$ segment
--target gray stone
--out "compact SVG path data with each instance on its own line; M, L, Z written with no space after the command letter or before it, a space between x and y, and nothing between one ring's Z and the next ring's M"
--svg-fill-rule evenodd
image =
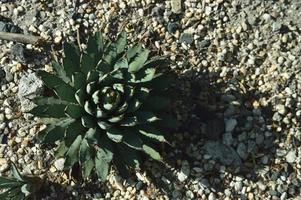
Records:
M210 141L206 142L203 148L207 154L212 156L213 159L218 160L223 164L226 165L233 165L236 167L242 166L241 165L241 160L239 156L235 150L230 146L228 146L220 142L214 141Z
M59 171L62 171L64 168L65 158L60 158L56 160L55 160L54 164L55 168Z
M180 182L184 182L188 177L190 173L190 167L188 162L184 160L182 163L181 169L179 173L178 174L178 179Z
M193 43L194 39L193 40L193 35L189 33L182 33L180 37L179 42L189 44Z
M230 119L225 120L225 131L228 132L232 132L235 128L237 124L237 120L232 118Z
M25 47L21 44L16 44L12 46L11 49L11 53L12 59L16 60L20 62L25 62L27 59Z
M289 152L288 153L286 156L286 161L289 163L294 163L296 159L296 152L297 151L293 150Z
M275 106L275 108L279 114L284 115L286 113L286 109L284 105L280 104L279 104Z
M43 82L37 77L35 73L29 73L31 74L24 75L21 77L19 85L18 96L21 99L25 98L28 99L32 99L36 97L38 95L42 93L43 89Z
M215 193L210 193L208 197L208 200L215 200L216 198L214 194Z
M171 0L171 8L172 12L177 14L181 13L182 9L182 0Z
M223 142L225 145L229 145L230 146L233 142L233 140L232 133L225 133L223 136Z
M34 104L31 100L42 93L43 89L43 82L33 73L29 73L31 74L23 75L21 78L19 83L18 92L18 97L20 100L21 104L21 108L22 112L30 111L34 106Z
M243 143L239 143L237 148L237 152L239 156L243 159L246 159L248 155L247 152L247 148L245 144Z

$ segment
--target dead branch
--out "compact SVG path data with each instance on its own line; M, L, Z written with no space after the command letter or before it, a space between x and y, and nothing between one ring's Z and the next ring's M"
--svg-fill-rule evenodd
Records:
M0 33L0 39L12 41L23 43L32 44L38 44L42 42L44 40L40 37L31 35L27 35L15 33L1 32Z

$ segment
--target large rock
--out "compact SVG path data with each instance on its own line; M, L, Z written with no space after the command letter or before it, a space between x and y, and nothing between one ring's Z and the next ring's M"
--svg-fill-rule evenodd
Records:
M30 100L34 99L34 98L42 93L43 89L43 82L37 77L35 73L31 73L29 74L23 75L20 80L18 94L18 98L19 98L21 102L21 106L23 113L32 109L34 105Z
M208 141L203 147L206 153L206 154L210 155L213 159L220 161L222 164L230 166L228 165L231 165L237 167L241 166L242 163L240 158L236 151L230 146L228 146L220 142L216 141Z

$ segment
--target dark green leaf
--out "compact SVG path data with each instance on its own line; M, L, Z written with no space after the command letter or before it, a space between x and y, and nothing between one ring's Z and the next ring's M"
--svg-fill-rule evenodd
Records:
M138 99L136 99L132 98L129 102L127 111L125 112L130 113L131 113L135 112L139 109L142 104Z
M76 121L72 122L74 123L69 124L66 130L66 132L65 141L67 146L70 146L78 136L79 135L83 135L87 131L85 127L83 127L82 123L78 120Z
M134 126L138 124L138 120L136 116L130 116L132 117L127 117L120 122L120 125L123 126Z
M59 104L49 105L45 104L47 105L39 105L35 107L30 111L29 112L34 115L38 117L50 117L59 118L66 117L64 110L65 110L66 106L67 105Z
M76 103L76 102L75 95L74 97L75 91L73 87L72 87L68 84L63 81L63 80L52 74L50 74L44 71L39 71L38 74L38 76L40 76L45 85L49 88L55 91L56 94L60 99L71 102Z
M65 111L66 115L67 115L72 118L79 118L84 114L84 110L83 107L82 107L78 105L68 105L65 109Z
M157 160L161 161L162 159L161 155L154 149L153 148L149 146L144 144L143 147L143 151L151 157L156 160Z
M76 91L75 96L76 99L79 104L83 106L86 100L87 96L87 95L84 89L80 89Z
M79 72L75 72L72 76L72 86L77 90L81 88L84 88L86 85L86 77L83 73Z
M12 168L11 169L13 177L17 179L19 181L24 182L24 180L22 176L18 170L15 164L13 163L11 163L12 167L11 165Z
M112 142L107 136L103 135L102 137L98 137L98 147L99 147L97 151L97 157L98 157L105 161L109 163L113 158L113 147Z
M68 151L69 147L67 145L66 147L65 141L61 141L55 153L55 158L58 158L64 156L64 154Z
M82 121L82 125L87 128L94 128L96 126L96 122L94 121L93 117L87 116L82 116L81 121Z
M100 128L104 130L107 130L111 128L113 126L109 123L101 120L100 119L97 123Z
M91 172L95 165L94 160L88 160L82 164L82 172L83 176L87 178L88 177L90 176Z
M137 55L129 65L128 71L130 72L134 72L134 73L140 70L143 66L148 57L149 51L150 50L144 49L139 53Z
M52 66L56 72L59 78L61 78L64 82L68 83L72 82L71 81L69 77L67 77L66 72L65 72L63 67L57 62L52 62Z
M123 57L124 58L119 59L116 63L115 62L114 69L116 69L128 68L128 63L127 59Z
M141 52L142 47L141 43L137 43L139 44L136 44L127 51L127 59L129 60L135 56L136 54Z
M80 146L79 154L79 158L80 164L83 164L88 161L91 160L92 157L91 152L91 148L88 143L87 139L84 138L82 141L82 142Z
M125 50L125 48L127 41L127 35L125 31L122 31L118 36L118 37L115 44L116 44L116 47L117 55L121 53Z
M118 144L117 147L119 151L118 153L122 156L123 160L124 161L126 165L134 169L138 169L140 164L140 159L139 155L137 151L123 144Z
M107 130L107 136L113 141L118 143L122 141L123 135L121 131L115 128L111 128Z
M159 119L153 112L147 111L138 111L135 113L137 117L139 123L149 123L159 120Z
M92 54L84 54L82 55L81 64L81 70L84 74L88 74L90 71L95 69L96 65L95 56L95 52Z
M160 131L153 127L149 126L147 127L145 127L141 129L139 129L139 132L143 135L147 136L147 137L155 140L161 142L167 142L164 136Z
M169 99L168 99L164 97L154 96L153 95L151 96L145 101L144 102L143 107L145 108L149 108L150 110L157 111L164 109L167 109L170 104L170 103Z
M60 104L65 105L69 105L70 103L70 102L59 99L52 97L36 97L33 101L35 104L40 105L45 105L45 104L49 105Z
M65 56L63 60L63 66L67 76L71 78L72 74L75 72L79 72L80 70L80 55L78 47L71 43L65 43L64 46L64 52Z
M126 145L130 147L138 150L142 150L143 141L140 139L138 134L140 134L133 130L130 132L126 132L128 133L124 134L123 141Z
M98 176L101 181L105 181L109 172L109 163L108 163L104 160L100 158L97 156L95 159L95 164L96 172ZM98 156L98 151L97 154Z
M82 141L82 137L83 136L79 135L77 137L70 147L66 154L66 157L65 166L72 167L77 161L78 163L79 157L79 149Z

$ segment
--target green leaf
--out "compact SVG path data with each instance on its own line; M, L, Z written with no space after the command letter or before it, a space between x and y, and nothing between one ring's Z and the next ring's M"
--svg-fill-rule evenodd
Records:
M128 117L124 119L120 122L120 126L127 126L125 127L129 126L127 127L132 126L136 126L138 124L138 120L136 116L130 116L132 117Z
M97 129L95 128L91 128L86 132L85 137L87 139L88 143L93 144L97 144L97 136L98 138L100 133L97 133Z
M112 126L110 123L103 121L102 122L101 120L97 122L98 125L101 129L106 130L110 129Z
M177 128L179 124L178 123L178 122L175 117L174 117L171 115L163 113L160 114L160 119L162 119L156 122L159 126L160 126L168 128L173 129Z
M102 159L97 156L95 159L95 164L96 172L98 176L101 181L105 181L109 172L109 163L108 163ZM99 154L97 151L97 155Z
M45 104L47 105L39 105L35 107L30 111L29 112L34 115L38 117L48 117L59 118L66 117L64 110L65 110L66 105L61 104L57 104L49 105Z
M0 177L0 188L3 189L15 187L18 187L22 185L24 183L19 181L18 181L15 179L8 178L2 177Z
M82 137L83 136L79 135L77 137L70 147L66 154L66 157L65 166L72 167L77 161L78 163L79 155L79 149L82 141Z
M55 126L54 128L49 131L48 130L43 140L43 143L47 143L51 144L57 141L57 140L61 140L64 136L65 132L65 129L59 126Z
M167 57L161 56L157 56L152 58L151 59L146 62L145 61L144 67L147 68L151 67L151 68L160 66L164 65L168 65L169 63L166 58Z
M91 173L93 168L94 168L95 165L94 160L88 160L82 164L82 173L85 178L88 178L89 177Z
M66 115L67 115L72 118L79 118L84 114L84 110L83 107L82 107L78 105L68 105L65 109L65 111Z
M98 147L99 147L97 151L97 157L98 157L105 161L109 163L113 158L113 147L112 142L109 138L104 135L104 136L96 138L98 139Z
M104 56L103 60L110 66L112 66L113 65L115 60L117 56L117 48L115 43L111 43L106 50L104 54ZM104 72L104 73L108 73L108 71L106 71L100 70Z
M91 95L98 89L98 85L97 82L89 82L91 83L87 84L86 89L87 93Z
M43 142L46 143L54 143L54 142L63 138L65 133L65 129L73 122L74 122L74 119L67 118L65 119L60 119L62 120L56 123L57 124L52 124L48 126L38 135L38 139Z
M141 52L142 47L141 43L138 43L136 44L127 51L127 59L129 60L135 56L136 54Z
M122 115L112 117L108 119L109 122L114 123L120 122L124 117L124 114L120 114Z
M127 111L125 112L130 113L136 112L139 108L140 108L142 104L139 100L135 99L131 99L129 102Z
M79 120L75 120L77 121L74 121L70 124L68 126L66 130L66 132L65 141L67 146L70 146L78 136L79 135L84 135L82 134L86 133L86 129Z
M24 180L22 176L18 170L15 164L14 163L10 163L12 164L11 168L12 167L11 169L13 177L15 178L19 181L24 182Z
M69 77L67 77L66 72L65 72L63 67L57 62L52 62L52 66L56 72L59 78L61 78L64 82L68 83L72 82L71 81Z
M130 80L130 82L135 83L142 83L151 81L155 76L156 71L155 68L148 68L144 69L144 68L142 69L136 73L134 77Z
M88 161L91 160L92 157L91 152L91 148L88 143L87 139L84 138L82 141L82 142L80 146L79 154L79 158L80 164L83 164Z
M113 157L113 148L112 143L106 136L102 136L104 137L99 138L98 145L99 143L99 149L97 150L97 154L95 160L95 166L98 176L102 181L106 180L109 170L109 163L112 161Z
M110 64L107 60L102 60L97 64L96 69L102 73L102 74L106 74L110 72L111 71L113 67L111 66L114 64ZM112 58L110 57L106 59ZM112 62L111 60L110 62Z
M136 72L140 70L143 66L148 57L149 51L150 50L144 49L139 53L137 55L129 65L128 71L131 72L135 73Z
M87 97L86 93L84 89L80 89L76 91L75 96L76 99L78 103L82 106L83 106L85 102Z
M52 97L36 97L33 101L35 104L40 105L45 105L45 104L49 105L60 104L65 105L69 105L70 103L70 102L59 99Z
M96 52L92 53L94 54L85 54L85 52L82 56L81 63L81 71L86 74L88 74L91 70L95 69L96 66L95 55Z
M119 69L128 68L128 62L126 58L123 57L117 61L114 66L114 69Z
M129 175L129 170L126 163L123 159L124 159L119 152L120 151L115 150L114 158L113 162L114 160L114 165L115 165L120 175L124 178L129 178L130 174Z
M124 135L123 139L123 143L132 148L138 150L142 150L143 141L140 139L138 134L137 131L133 131L132 129L132 132L128 132L125 134Z
M56 94L60 99L71 102L76 103L76 102L75 95L74 97L75 91L73 87L72 87L68 84L63 81L63 80L52 74L50 74L44 71L40 71L39 70L38 75L42 80L47 87L55 91Z
M94 106L90 101L86 101L84 105L84 110L91 115L94 115L94 110L95 112Z
M127 166L128 166L134 169L139 169L140 162L140 158L139 155L136 150L133 149L123 144L119 144L117 145L118 151L118 153L122 156L123 160Z
M141 87L137 87L135 88L134 97L136 98L141 102L143 102L148 98L150 91L148 88Z
M103 73L99 71L93 70L92 70L88 72L87 77L87 82L97 82L99 79L100 78L103 76Z
M116 47L117 55L123 52L124 52L127 42L127 35L125 31L122 31L118 36L118 37L115 44L116 44Z
M147 111L138 111L135 113L137 117L139 123L149 123L159 120L159 119L153 112Z
M86 85L86 77L83 73L79 72L75 72L72 76L72 85L75 89L79 90L77 89L84 88Z
M170 104L170 103L169 99L168 99L164 97L154 96L153 95L151 96L144 102L143 107L149 108L149 110L157 111L161 111L160 110L168 108L168 107Z
M56 150L55 154L55 158L58 158L64 156L67 151L68 151L69 147L67 145L66 147L65 141L61 141L57 149Z
M111 128L107 130L107 136L113 141L118 143L122 141L123 135L121 131L115 128Z
M147 137L160 142L167 142L164 136L160 131L153 127L149 126L147 127L145 127L139 130L139 131L142 135L147 136Z
M149 146L144 144L143 147L143 151L152 158L156 160L157 160L161 161L162 159L161 155L154 149L153 148Z
M71 78L71 77L74 72L79 72L80 70L80 55L78 47L71 43L65 43L64 46L64 52L65 56L63 59L63 66L67 76Z
M82 116L81 121L82 121L82 125L87 128L91 128L95 127L96 124L93 118L89 116Z

